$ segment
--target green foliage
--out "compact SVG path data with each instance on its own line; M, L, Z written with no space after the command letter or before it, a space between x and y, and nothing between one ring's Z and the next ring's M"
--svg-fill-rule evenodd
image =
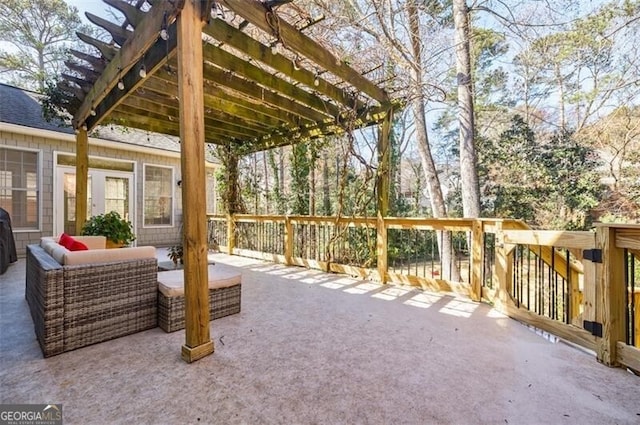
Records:
M484 202L483 207L487 215L498 217L521 219L531 224L548 228L579 229L590 226L588 218L589 211L597 205L602 191L596 169L598 163L593 152L589 148L579 145L574 139L572 133L564 131L554 133L546 143L537 141L534 133L519 115L515 115L512 120L511 127L502 133L498 140L482 139L479 144L480 176Z
M49 80L58 75L66 57L66 48L73 42L78 42L75 33L81 24L77 9L69 6L62 0L3 0L0 4L0 41L4 42L8 49L0 48L0 71L9 73L12 78L11 83L27 88L41 91L45 90L45 81Z
M109 240L117 244L121 244L128 245L136 239L133 230L132 224L128 221L124 219L115 210L107 213L93 216L84 224L82 231L82 235L100 235L104 236Z
M309 185L310 159L308 155L309 145L305 142L302 143L298 143L292 146L290 159L291 163L290 173L291 179L291 192L292 198L291 209L291 213L295 215L309 215Z
M275 210L276 214L285 214L287 207L287 201L285 195L281 189L281 185L279 169L275 159L275 149L271 149L267 152L267 156L270 169L271 169L274 182L273 183L273 198L272 198L275 202Z
M70 124L70 116L63 107L68 104L69 100L65 95L63 91L59 88L57 80L50 80L45 82L44 94L45 95L42 101L42 110L45 121L52 122L58 121L62 127L65 123Z
M237 213L246 213L246 208L242 199L239 184L237 164L237 154L228 147L215 147L212 151L215 156L220 162L222 166L217 170L216 175L217 189L222 202L222 209L224 213L232 212Z
M178 263L183 263L183 256L184 254L182 245L173 245L175 246L170 246L167 251L168 258L174 263L175 267L177 267Z

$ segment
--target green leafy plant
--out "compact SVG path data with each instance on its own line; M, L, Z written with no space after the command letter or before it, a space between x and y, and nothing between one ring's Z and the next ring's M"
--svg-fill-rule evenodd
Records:
M133 228L131 223L123 218L115 211L111 211L111 212L94 216L93 216L84 224L82 231L82 235L100 235L104 236L109 240L117 244L129 245L136 238L133 232Z
M184 254L182 245L175 245L168 248L167 254L174 264L174 268L175 266L177 269L178 262L182 263L183 261L183 254Z

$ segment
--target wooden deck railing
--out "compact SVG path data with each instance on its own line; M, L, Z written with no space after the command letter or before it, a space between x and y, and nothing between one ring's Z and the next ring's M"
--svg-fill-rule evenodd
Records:
M594 231L535 231L521 221L494 219L453 219L385 218L380 221L374 218L233 215L229 216L209 216L209 243L228 253L356 276L387 282L415 285L425 289L463 293L474 299L490 302L501 312L596 352L598 360L608 365L623 365L640 371L640 263L640 225L598 225ZM451 255L440 255L444 240L451 242Z

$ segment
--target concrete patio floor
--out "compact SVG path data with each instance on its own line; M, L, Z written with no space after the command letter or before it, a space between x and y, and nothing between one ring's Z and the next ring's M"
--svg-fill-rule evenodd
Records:
M604 367L592 355L561 342L552 342L486 306L452 295L430 293L407 287L386 286L342 276L279 265L215 253L216 267L235 267L243 272L242 313L213 321L211 328L215 354L189 365L180 359L180 348L184 341L184 331L167 334L158 328L43 359L24 297L24 259L14 264L0 278L0 403L63 403L64 424L476 424L640 424L640 378L624 370Z

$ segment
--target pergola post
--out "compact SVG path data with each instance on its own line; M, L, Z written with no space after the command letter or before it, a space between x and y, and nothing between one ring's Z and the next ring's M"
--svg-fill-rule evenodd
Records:
M76 219L75 224L75 234L80 235L86 220L88 208L87 202L88 180L88 137L87 130L83 128L78 128L76 136L76 182L75 186L76 206L75 215Z
M178 40L178 85L180 105L179 111L180 123L182 185L184 268L185 313L185 344L182 348L182 359L190 363L214 352L214 345L210 338L209 323L207 239L204 115L202 25L199 1L187 0L178 18L177 26Z
M390 172L390 134L392 129L393 111L391 107L387 113L380 128L377 146L378 158L378 170L376 178L377 197L377 269L380 281L386 284L386 277L388 266L388 255L387 247L388 243L387 232L384 219L388 215L389 204Z

